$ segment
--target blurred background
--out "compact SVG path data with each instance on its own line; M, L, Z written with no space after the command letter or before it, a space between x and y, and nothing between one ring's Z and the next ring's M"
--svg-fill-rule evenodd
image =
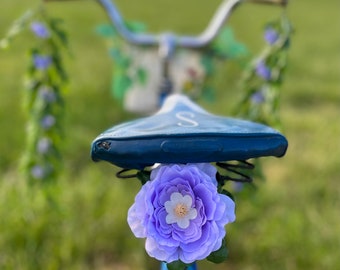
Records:
M137 180L118 180L114 177L118 169L106 163L93 163L89 156L91 142L101 132L112 125L138 117L124 111L121 103L111 97L112 61L108 56L106 42L95 33L96 25L108 22L105 13L94 0L52 2L47 4L47 10L51 16L62 18L69 34L71 54L66 60L66 68L70 77L70 83L65 98L65 127L62 151L63 169L59 180L48 187L52 202L47 200L40 186L27 186L18 169L27 134L25 125L27 118L22 107L23 84L22 79L27 66L27 50L31 41L29 33L19 35L8 50L0 50L0 260L0 269L158 269L158 263L146 257L144 250L144 240L136 239L130 231L126 221L126 213L140 187ZM240 193L236 195L237 221L227 226L229 254L228 260L219 266L204 262L199 262L199 269L335 269L340 268L340 135L340 65L339 4L337 0L321 1L316 0L302 1L291 0L288 7L288 13L294 28L289 55L288 67L282 89L280 114L284 133L289 142L289 148L285 158L263 158L263 168L266 181L259 181L257 191L252 193ZM145 22L151 32L171 30L181 33L199 33L206 25L220 2L216 0L207 1L201 0L157 0L130 1L116 0L117 5L126 19ZM275 7L249 4L244 4L235 11L228 23L232 28L237 39L246 44L252 53L257 54L263 46L263 24L280 16L281 9ZM238 95L236 88L241 72L240 66L228 64L216 74L217 98L214 102L199 101L201 105L213 113L227 115ZM5 35L12 22L28 8L35 7L39 1L2 0L0 12L0 38Z

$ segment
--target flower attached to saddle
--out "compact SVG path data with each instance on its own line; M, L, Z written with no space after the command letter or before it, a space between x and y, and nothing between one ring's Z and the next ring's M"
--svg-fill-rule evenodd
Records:
M150 256L167 263L178 261L188 264L207 258L212 253L225 248L225 225L235 220L235 205L232 199L226 195L217 192L216 168L208 163L199 163L197 164L176 164L160 165L151 172L150 180L143 185L128 213L128 223L135 236L141 238L146 238L145 249Z

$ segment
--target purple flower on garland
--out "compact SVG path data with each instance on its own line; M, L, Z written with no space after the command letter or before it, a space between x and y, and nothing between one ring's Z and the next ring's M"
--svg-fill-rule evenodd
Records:
M278 40L279 36L278 32L274 29L270 27L269 27L265 29L264 37L268 44L272 45Z
M31 176L32 174L33 178L37 179L41 179L45 177L45 171L43 167L39 165L34 165L36 166L32 167L31 172Z
M52 58L50 56L40 55L38 54L34 54L33 57L33 62L35 67L40 70L45 70L50 66L52 62Z
M128 211L128 223L135 236L141 238L146 238L145 249L150 256L168 263L178 260L188 264L198 260L205 259L210 253L219 249L226 234L225 225L235 220L235 204L229 197L217 192L216 177L216 168L208 163L179 165L177 164L161 165L151 172L151 179L141 189L137 195L134 203Z
M51 103L55 102L57 98L56 95L50 87L42 86L39 90L39 96L47 103Z
M42 138L38 141L37 146L37 151L42 154L46 154L49 150L51 146L51 142L50 139L45 137L46 138Z
M265 97L262 90L260 90L252 94L250 98L252 103L257 104L261 104L265 101Z
M269 80L271 79L271 71L266 65L263 61L259 61L256 66L255 70L257 75L262 78L268 81Z
M31 29L37 37L44 39L46 39L50 37L50 33L46 26L43 23L39 22L32 22L31 25Z
M41 121L41 125L44 129L48 129L52 127L55 124L56 120L54 116L52 115L47 115L43 117Z

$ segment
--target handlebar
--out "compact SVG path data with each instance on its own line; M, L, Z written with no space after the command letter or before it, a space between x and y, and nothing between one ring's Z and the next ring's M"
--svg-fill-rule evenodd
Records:
M236 6L242 2L251 2L265 4L269 4L285 6L289 0L224 0L218 8L206 29L198 36L181 36L168 33L162 34L134 33L127 28L113 0L97 0L106 11L111 21L121 36L127 41L135 45L164 46L165 45L166 54L173 46L177 46L187 48L200 48L205 46L211 42L211 41L217 34Z

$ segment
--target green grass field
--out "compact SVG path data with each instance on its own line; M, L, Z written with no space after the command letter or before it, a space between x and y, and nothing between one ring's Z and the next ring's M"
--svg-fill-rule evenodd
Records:
M125 112L117 101L110 97L109 89L111 84L112 64L107 54L105 42L94 33L95 25L107 21L104 12L94 1L66 1L62 3L48 3L49 14L63 18L68 29L72 56L67 62L67 68L71 79L69 89L66 95L65 142L62 152L64 169L59 181L47 188L52 200L47 202L40 187L28 187L21 177L18 168L25 141L25 116L22 106L22 78L26 65L26 51L31 41L26 34L17 38L9 50L0 51L0 232L0 269L94 269L98 270L158 269L157 262L147 258L144 252L143 241L134 238L126 222L126 213L139 188L139 182L132 180L123 181L115 179L116 168L106 163L93 163L89 158L90 143L102 131L112 125L136 117ZM291 1L288 9L295 31L292 41L289 59L289 65L282 90L281 111L283 131L289 142L288 154L282 159L267 158L262 161L267 181L258 183L259 190L253 194L240 193L237 197L237 221L227 226L228 236L229 258L224 264L199 263L199 269L240 269L244 270L281 269L340 269L340 142L340 57L339 10L338 1ZM183 33L198 33L206 24L220 1L188 0L158 0L128 1L118 0L117 4L128 20L146 21L151 31L174 30ZM262 27L265 22L278 17L279 8L246 4L237 9L230 21L237 38L248 45L255 54L262 46ZM237 95L235 91L240 71L231 67L225 78L220 74L218 80L220 98L213 104L201 103L213 113L226 114ZM4 35L11 23L37 1L2 0L0 12L0 38Z

